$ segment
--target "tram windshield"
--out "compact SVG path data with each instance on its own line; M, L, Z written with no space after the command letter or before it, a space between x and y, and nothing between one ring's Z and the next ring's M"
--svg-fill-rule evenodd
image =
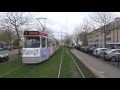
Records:
M27 48L39 48L40 46L40 37L25 37L24 47Z

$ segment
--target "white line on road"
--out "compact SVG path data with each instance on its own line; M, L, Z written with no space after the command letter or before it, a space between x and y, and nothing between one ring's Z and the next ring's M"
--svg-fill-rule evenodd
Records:
M64 48L62 54L61 59L60 66L58 74L58 79L60 77L61 69L62 62L64 50Z

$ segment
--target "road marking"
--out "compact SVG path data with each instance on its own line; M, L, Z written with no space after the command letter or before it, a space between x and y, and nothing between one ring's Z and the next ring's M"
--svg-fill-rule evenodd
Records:
M58 78L60 78L61 68L63 56L64 50L64 48L62 54L61 59L60 66L58 74Z
M82 74L83 78L85 78L85 77L81 70L77 64L75 60L71 54L69 53L72 58L72 59L76 65L80 73Z

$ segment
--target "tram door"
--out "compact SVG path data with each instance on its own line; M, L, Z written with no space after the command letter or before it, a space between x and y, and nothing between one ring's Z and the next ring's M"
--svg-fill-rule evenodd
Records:
M41 36L41 50L40 48L41 59L42 61L47 59L47 52L48 54L47 45L47 40L46 36Z

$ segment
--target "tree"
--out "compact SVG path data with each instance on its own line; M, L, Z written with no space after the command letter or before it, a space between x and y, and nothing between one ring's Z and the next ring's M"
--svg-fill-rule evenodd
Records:
M14 31L10 30L2 29L1 31L0 29L1 34L0 32L0 41L4 41L5 42L9 45L11 45L11 44L14 39L15 37L16 39L16 35L12 32Z
M12 44L15 46L19 46L19 40L17 39L15 39Z
M19 36L20 27L21 27L29 23L30 21L28 20L31 20L27 17L24 17L22 12L8 12L7 14L7 18L6 19L10 24L11 28L12 26L16 32L18 40L18 44L19 48L18 53L18 57L19 59L20 49L20 34Z
M92 29L91 22L86 19L83 19L83 23L81 25L79 29L80 29L80 31L79 35L78 35L80 40L84 46L88 45L88 36L89 32L91 32L93 28Z
M90 16L91 19L98 25L101 30L100 29L101 35L104 34L104 47L106 47L106 37L111 31L115 29L115 27L114 22L112 22L116 16L115 13L109 12L96 12L91 15Z
M5 37L1 37L2 40L6 42L9 42L9 44L14 40L12 39L16 37L14 33L14 31L9 22L9 21L3 17L4 19L3 18L0 22L1 25L1 29L3 30L2 36L6 36Z
M64 44L64 45L69 46L72 44L72 36L66 33L63 40Z
M77 26L77 28L76 26L73 34L73 38L75 41L78 46L78 44L79 40L80 42L79 36L81 35L79 35L81 31L80 32L80 27Z

